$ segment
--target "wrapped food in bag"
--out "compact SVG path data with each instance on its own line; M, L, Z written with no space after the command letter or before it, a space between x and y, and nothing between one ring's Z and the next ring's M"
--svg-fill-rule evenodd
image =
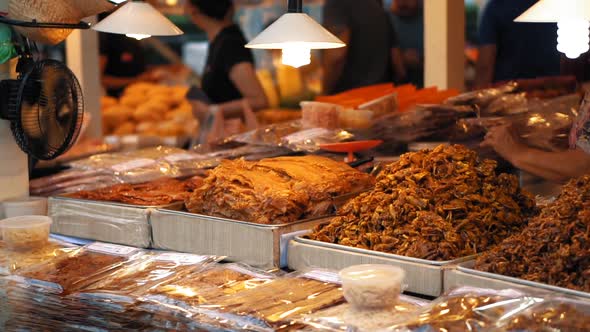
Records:
M257 321L262 324L261 328L265 326L278 329L287 327L296 323L295 319L308 314L343 303L344 299L338 275L334 272L317 269L312 269L307 271L297 272L277 279L253 289L219 299L212 304L207 306L208 309L214 309L228 314L236 319L247 317L251 317L253 324Z
M137 259L142 251L137 248L123 246L96 242L38 265L19 271L18 275L27 283L42 285L49 288L64 294L68 294L76 291L86 286L94 280L105 273L111 272L122 267L124 263Z
M4 246L1 240L0 242L0 275L9 275L14 273L18 273L18 271L53 259L78 248L75 245L51 239L47 244L41 247L35 247L30 249L20 250L13 250Z

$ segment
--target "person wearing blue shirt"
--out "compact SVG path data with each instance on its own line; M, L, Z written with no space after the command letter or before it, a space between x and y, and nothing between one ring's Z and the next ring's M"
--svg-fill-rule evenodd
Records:
M513 20L537 2L537 0L490 0L483 11L479 28L479 57L477 65L477 75L475 83L475 88L484 88L495 82L501 82L511 80L560 75L560 55L556 48L555 36L557 36L557 24L541 23L517 23Z

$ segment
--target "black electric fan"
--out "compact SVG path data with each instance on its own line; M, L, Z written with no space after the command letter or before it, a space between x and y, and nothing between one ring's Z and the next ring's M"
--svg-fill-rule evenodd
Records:
M43 60L35 60L30 49L36 45L30 43L26 38L20 37L19 58L17 66L18 77L14 80L5 80L0 82L0 118L10 121L11 131L17 143L21 149L32 157L41 160L51 160L68 151L76 141L80 133L83 121L84 105L81 86L73 73L61 62L47 59Z

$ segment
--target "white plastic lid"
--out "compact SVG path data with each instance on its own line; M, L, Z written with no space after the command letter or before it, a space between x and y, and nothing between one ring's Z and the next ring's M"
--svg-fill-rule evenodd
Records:
M0 220L0 229L27 229L40 227L50 225L52 224L52 220L50 217L42 216L20 216L18 217L14 217L2 220Z
M343 282L349 281L354 282L375 282L382 281L394 283L402 283L405 277L405 271L401 268L389 265L373 264L365 264L363 265L357 265L346 268L340 271L340 276Z

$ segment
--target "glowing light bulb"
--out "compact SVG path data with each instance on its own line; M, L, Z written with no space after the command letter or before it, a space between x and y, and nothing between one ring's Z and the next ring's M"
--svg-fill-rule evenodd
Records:
M566 21L562 21L558 22L558 42L557 49L571 59L576 59L582 54L587 52L590 48L590 38L589 36L590 22L583 20L570 20Z
M283 47L282 52L282 63L286 65L291 66L295 68L299 68L303 66L311 64L311 49L303 43L299 44L287 45Z
M136 38L134 39L140 40L151 37L151 35L141 34L126 34L127 37L132 38Z

